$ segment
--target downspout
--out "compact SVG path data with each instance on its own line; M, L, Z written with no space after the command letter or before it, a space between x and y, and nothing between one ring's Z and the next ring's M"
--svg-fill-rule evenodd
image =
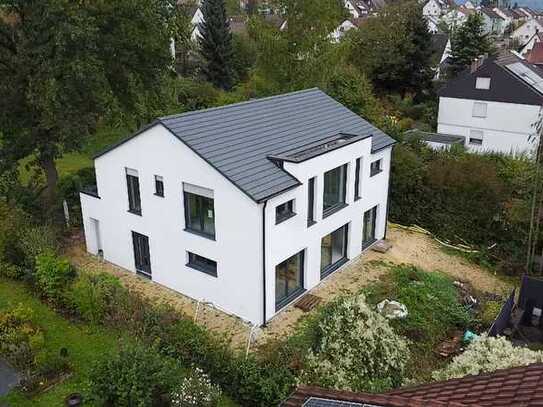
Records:
M386 211L385 216L385 226L384 235L383 239L386 240L387 236L388 226L388 217L390 205L391 198L391 193L392 165L392 155L394 147L393 145L390 151L389 170L388 184L387 203Z
M263 206L262 215L262 238L263 236L262 243L262 257L263 261L262 266L263 282L262 280L263 286L263 322L262 327L266 327L266 313L267 315L266 308L266 211L267 201L265 201Z

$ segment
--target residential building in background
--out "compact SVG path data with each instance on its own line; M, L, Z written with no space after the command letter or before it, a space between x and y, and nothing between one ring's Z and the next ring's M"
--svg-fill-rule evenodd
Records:
M200 301L204 301L254 324L263 324L278 312L385 236L391 154L393 139L319 90L312 89L283 95L161 118L95 158L96 190L80 194L87 250L110 262Z
M532 19L527 20L520 26L511 34L511 38L512 38L518 41L519 45L524 45L528 43L534 36L540 32L543 32L543 22L532 18Z
M543 102L543 70L512 53L508 53L504 55L475 62L471 69L448 82L439 92L438 133L465 137L465 147L474 152L491 151L515 154L532 153L537 146L535 125L539 119Z

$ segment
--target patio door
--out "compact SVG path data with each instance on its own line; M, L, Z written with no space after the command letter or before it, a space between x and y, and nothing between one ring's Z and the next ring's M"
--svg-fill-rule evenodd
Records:
M150 256L149 243L149 239L147 236L140 234L136 232L132 232L133 247L134 251L135 267L137 273L145 277L150 278L152 277Z
M362 249L366 248L376 241L375 235L376 225L377 209L377 205L364 213L363 222L363 230Z

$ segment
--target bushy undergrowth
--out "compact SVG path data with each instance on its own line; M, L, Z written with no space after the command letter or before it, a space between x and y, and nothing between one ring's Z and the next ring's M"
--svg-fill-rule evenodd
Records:
M35 282L36 286L42 295L51 301L58 305L65 303L68 294L69 284L75 276L75 270L67 260L56 256L52 253L40 254L36 259Z
M467 375L475 375L492 372L501 369L527 365L533 363L539 363L543 362L543 351L534 351L527 348L515 346L504 337L489 337L484 335L470 344L463 353L455 357L451 363L443 369L433 373L434 380L444 380L463 377Z
M220 388L212 383L208 376L200 369L198 368L192 370L184 377L179 385L174 388L171 397L171 407L215 407L218 405L221 393Z
M312 347L308 350L302 375L302 381L323 386L358 391L381 391L401 385L404 378L405 369L409 356L407 341L394 332L386 319L368 306L363 294L340 298L325 306L313 326L315 342Z

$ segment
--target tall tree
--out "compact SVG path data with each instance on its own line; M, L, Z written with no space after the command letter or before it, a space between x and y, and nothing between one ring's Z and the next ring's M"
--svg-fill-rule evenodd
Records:
M452 67L453 73L457 73L463 70L471 64L473 60L482 55L492 52L492 48L490 40L484 29L484 22L482 16L478 14L471 14L463 25L456 29L453 33L451 40L451 51Z
M413 91L420 92L427 88L432 77L431 60L431 35L428 30L427 23L423 17L421 5L414 2L403 2L386 6L378 16L372 17L356 32L352 33L352 60L372 81L376 87L382 90L397 90L401 92Z
M232 37L226 11L225 0L204 0L202 7L203 21L200 25L201 38L199 39L200 51L204 61L203 72L205 78L216 86L223 89L230 89L233 83L232 54L233 56Z
M171 67L169 15L172 9L169 3L158 0L98 0L92 1L52 0L0 0L0 115L0 145L5 146L0 152L0 161L14 162L26 157L33 157L32 164L42 170L46 179L46 197L50 207L54 203L58 174L55 161L66 152L78 150L94 130L101 117L114 111L143 114L145 100L159 92L161 80Z

